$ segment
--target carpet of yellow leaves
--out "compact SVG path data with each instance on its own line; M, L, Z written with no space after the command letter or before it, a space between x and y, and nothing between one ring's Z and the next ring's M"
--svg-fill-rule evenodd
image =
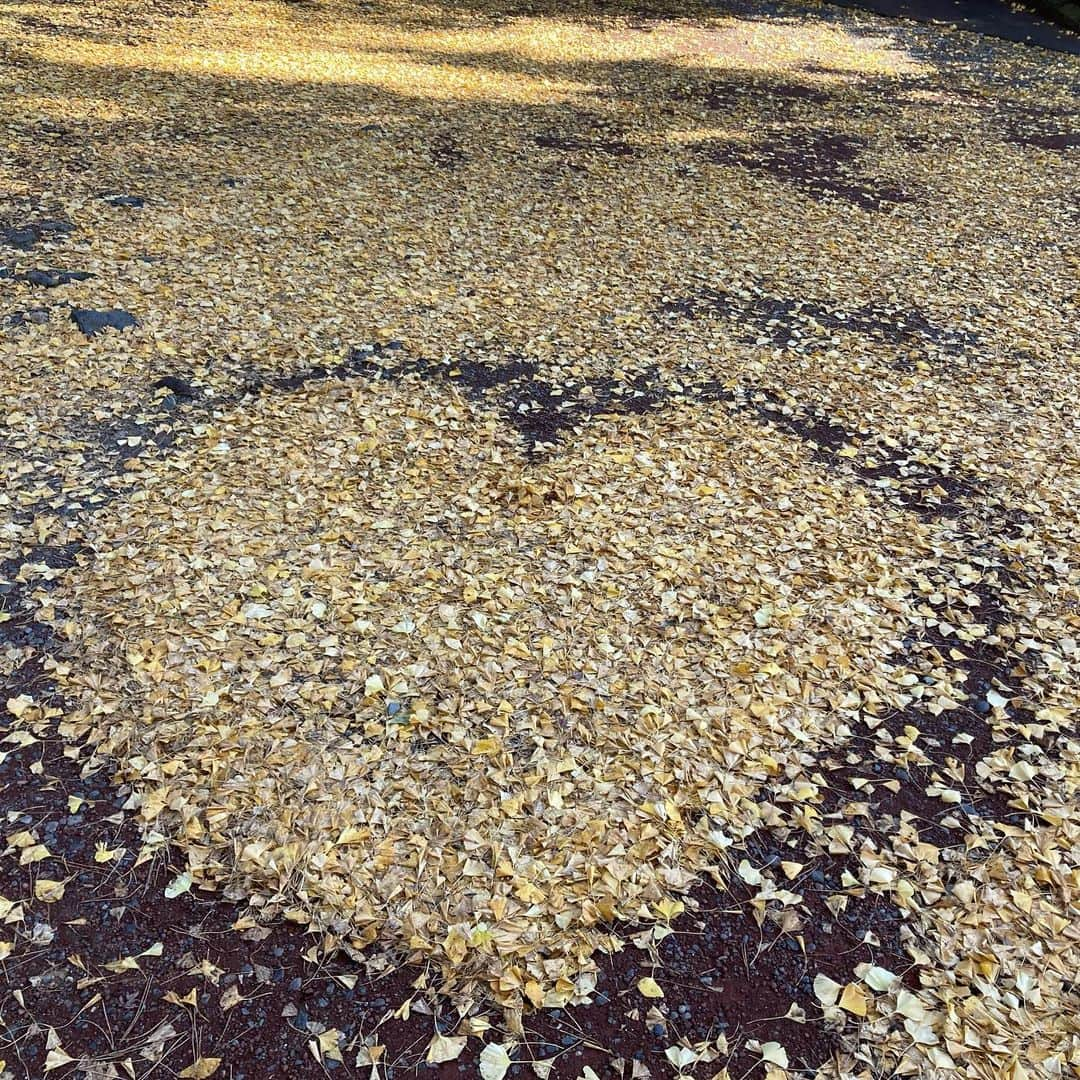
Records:
M14 555L45 543L78 543L84 553L39 604L64 643L53 667L70 706L59 727L71 744L113 761L143 818L184 850L194 882L327 932L344 947L431 962L447 992L492 994L510 1012L587 998L595 950L614 946L613 921L655 919L700 873L717 872L757 829L799 834L854 859L858 886L890 895L907 914L923 987L918 997L886 980L825 1005L830 1023L855 1014L851 1061L891 1062L916 1075L1065 1076L1080 1063L1073 980L1080 961L1077 915L1078 502L1076 246L1066 224L1077 159L1007 141L1002 110L1060 106L1076 62L1011 54L987 89L961 67L825 20L800 25L687 11L644 28L636 15L573 6L512 18L480 5L211 2L179 16L167 4L23 5L4 16L8 217L24 204L71 217L78 231L44 251L96 276L65 287L65 301L135 313L139 327L86 340L58 314L1 342L4 544ZM507 421L505 400L424 376L314 380L287 391L240 394L243 384L339 361L351 345L398 340L408 356L496 363L523 356L552 388L648 371L673 397L643 415L596 414L535 454ZM938 754L927 793L951 806L989 789L1012 801L1013 819L963 816L964 844L939 850L904 816L887 836L865 826L871 764L929 764L916 726L888 735L886 718L974 712L960 659L981 648L998 649L1008 676L988 690L993 747L978 763ZM914 197L875 210L817 182L720 163L711 151L820 125L814 110L865 148L858 171L891 178ZM760 314L763 298L809 297L833 310L917 311L964 343L808 320L776 338L790 312L778 301L749 334L721 311L679 316L676 301L718 288ZM200 388L167 453L140 454L160 420L148 387L176 370ZM868 773L839 811L823 814L820 753L850 740L850 762ZM790 417L815 410L849 434L839 449L746 410L767 390ZM954 512L913 512L910 491L946 501L951 477L965 482ZM734 106L702 107L717 84L750 87ZM103 429L121 443L115 469L95 472ZM704 403L683 389L708 378L730 395ZM121 212L99 196L132 190L145 207ZM577 150L538 145L541 136L576 139ZM999 606L992 626L979 604L989 594Z

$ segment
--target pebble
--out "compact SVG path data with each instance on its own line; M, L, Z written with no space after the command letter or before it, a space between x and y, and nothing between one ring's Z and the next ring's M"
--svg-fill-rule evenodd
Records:
M94 277L92 273L81 271L70 271L34 269L27 272L21 276L26 283L47 288L53 288L73 282L84 281Z
M94 336L106 328L124 329L138 325L137 320L129 313L121 309L116 308L103 310L72 308L71 317L81 331L88 337Z
M192 398L196 396L196 388L188 381L178 376L168 375L157 380L153 385L153 389L166 389L179 398Z

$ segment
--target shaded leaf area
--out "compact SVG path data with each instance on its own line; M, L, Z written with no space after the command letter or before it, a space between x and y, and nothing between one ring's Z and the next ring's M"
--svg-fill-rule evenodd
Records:
M632 156L635 152L634 148L627 142L615 139L592 139L570 135L547 134L535 136L536 145L544 149L557 150L572 153L598 153L618 157Z
M1064 152L1080 148L1080 111L1057 116L1031 116L1024 120L1013 121L1007 128L1007 139L1017 145L1052 151Z
M748 144L741 141L710 141L701 148L715 164L739 167L769 175L799 188L815 199L841 199L869 211L882 211L896 204L913 202L917 196L889 180L865 175L858 167L860 156L869 144L866 140L854 135L814 130L795 132L781 132Z
M919 198L919 192L891 179L860 176L862 159L881 150L913 154L938 153L961 144L959 133L933 122L944 102L968 114L975 125L1013 145L1063 152L1077 145L1078 104L1076 90L1066 82L1060 87L1060 104L1034 109L1007 87L995 95L985 86L947 85L933 75L881 79L845 76L838 86L822 79L842 73L812 62L805 65L800 77L782 79L751 74L691 84L679 92L679 99L695 103L726 118L752 118L758 123L777 125L768 137L749 142L738 140L715 145L716 161L764 173L803 189L816 198L839 198L871 211L882 210ZM823 114L835 119L836 130L813 130ZM851 132L852 120L876 121L874 128Z
M416 357L395 362L393 351L378 353L370 347L353 351L350 361L335 369L322 368L277 382L278 386L298 385L307 379L354 373L370 377L437 376L456 382L483 399L493 392L504 417L522 436L530 453L555 442L591 417L615 414L640 414L679 403L721 403L758 422L774 426L811 444L817 460L840 469L923 517L956 516L979 492L976 481L917 461L915 451L889 446L846 429L814 406L804 406L774 390L751 387L733 389L712 379L694 383L690 372L682 384L653 370L618 379L609 377L579 383L565 382L555 385L540 377L537 364L527 361L431 361ZM865 461L856 460L856 448L865 447Z
M954 28L1065 53L1079 53L1080 46L1075 35L1065 31L1060 20L1058 25L1046 16L1046 12L1038 2L1022 6L1013 6L997 0L977 3L948 3L941 0L916 0L912 2L893 0L840 0L840 6L865 10L883 15L900 16L905 19L947 25Z
M867 339L868 343L881 342L907 347L917 358L930 359L936 356L963 356L980 343L979 335L971 330L938 325L916 308L906 308L881 302L870 302L847 310L815 300L772 296L757 288L739 291L705 287L688 297L665 300L661 311L672 316L693 318L716 317L729 321L741 340L749 344L808 351L833 347L836 333L852 333Z

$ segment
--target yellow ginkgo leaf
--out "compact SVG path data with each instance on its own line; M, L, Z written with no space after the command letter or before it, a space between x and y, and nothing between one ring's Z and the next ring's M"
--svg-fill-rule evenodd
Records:
M66 882L47 879L39 879L35 882L34 893L36 898L45 903L55 903L63 898Z
M856 983L848 983L845 987L839 1001L840 1007L846 1011L860 1017L864 1017L867 1012L867 998L862 989Z
M178 1074L181 1080L206 1080L217 1072L222 1061L221 1057L200 1057Z

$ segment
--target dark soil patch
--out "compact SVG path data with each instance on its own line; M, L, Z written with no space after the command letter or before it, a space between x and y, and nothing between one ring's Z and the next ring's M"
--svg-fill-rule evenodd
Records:
M932 360L939 357L962 357L980 342L979 334L956 327L938 325L920 309L872 301L846 310L818 300L770 295L757 290L736 292L704 286L688 296L665 300L660 309L663 314L681 318L719 318L729 321L743 343L804 352L830 348L837 333L854 333L870 341L905 347L907 353L899 365L908 366L915 359Z
M757 416L815 445L815 460L835 466L846 460L848 469L860 480L880 491L879 480L895 481L888 488L888 495L922 518L931 520L942 517L955 517L964 513L964 503L972 503L979 490L978 482L954 473L947 473L929 464L917 460L915 453L903 447L892 447L874 442L862 461L840 458L840 452L847 446L866 446L868 442L830 419L820 409L803 407L783 400L778 393L760 390L761 403L757 410ZM873 464L865 459L872 456Z
M273 384L282 390L297 387L310 379L361 374L371 378L400 378L411 374L447 378L465 387L472 396L495 399L505 419L521 433L529 453L537 453L594 416L618 414L642 414L678 401L720 402L761 422L775 425L814 445L814 458L830 466L843 468L883 497L895 499L919 516L929 519L960 515L964 502L974 499L980 489L975 481L919 461L914 450L874 443L831 420L822 411L788 401L775 391L751 388L739 393L715 382L681 384L678 389L664 384L654 369L617 379L609 378L554 384L537 376L537 366L521 360L501 362L437 362L414 358L391 360L386 350L354 349L349 361L332 369L312 369ZM841 456L840 452L851 445L872 451L873 461ZM880 486L883 479L895 481L885 489Z
M165 389L178 398L194 398L198 392L197 388L190 382L183 378L173 375L168 375L157 380L153 385L153 389Z
M821 972L841 983L849 981L858 963L875 963L902 974L913 969L901 942L899 911L887 900L859 889L849 890L846 908L835 916L825 898L845 892L839 881L847 863L831 857L812 857L796 846L752 844L748 855L754 866L778 865L781 860L805 862L805 870L796 881L783 883L804 898L796 927L784 928L781 905L771 904L760 926L748 907L753 892L736 877L722 890L703 884L689 894L690 912L676 920L673 933L650 952L631 947L602 960L596 1005L539 1013L525 1025L535 1055L555 1061L554 1076L574 1077L588 1064L602 1077L614 1059L643 1062L657 1076L672 1072L663 1052L670 1046L726 1039L730 1056L690 1068L692 1074L707 1078L725 1063L733 1076L762 1077L760 1055L747 1046L748 1040L778 1041L786 1048L794 1075L810 1075L839 1048L839 1033L818 1023L806 1024L785 1017L794 1005L809 1017L821 1018L820 1006L813 992L813 978ZM638 979L653 975L666 991L663 1001L647 1001L637 990Z
M822 764L831 784L822 806L829 813L852 803L865 803L868 809L866 826L887 833L899 822L902 811L915 816L922 839L941 847L963 844L965 818L981 818L1019 826L1026 814L1010 806L1008 796L982 782L976 769L979 762L996 749L1028 741L992 722L993 711L987 695L998 694L1010 701L1004 710L1012 726L1034 722L1031 711L1012 702L1021 697L1024 677L1029 673L998 636L1009 620L997 588L986 583L970 591L966 615L988 628L990 641L964 642L942 633L939 624L926 626L918 638L905 641L908 653L897 658L918 673L923 684L933 686L940 677L930 672L946 670L950 683L958 687L959 706L936 713L917 702L872 726L862 721L856 728L854 741L830 754ZM944 622L957 623L959 615L944 602L926 601L927 610ZM960 791L961 801L947 803L927 790L933 785ZM896 741L913 728L919 732L914 752L908 753ZM848 782L853 778L870 781L858 791ZM963 771L960 781L948 775L959 767ZM1050 755L1054 750L1051 742L1041 748Z
M444 136L433 142L430 148L431 157L436 166L443 169L453 169L459 167L465 160L465 154L455 139L450 136Z

